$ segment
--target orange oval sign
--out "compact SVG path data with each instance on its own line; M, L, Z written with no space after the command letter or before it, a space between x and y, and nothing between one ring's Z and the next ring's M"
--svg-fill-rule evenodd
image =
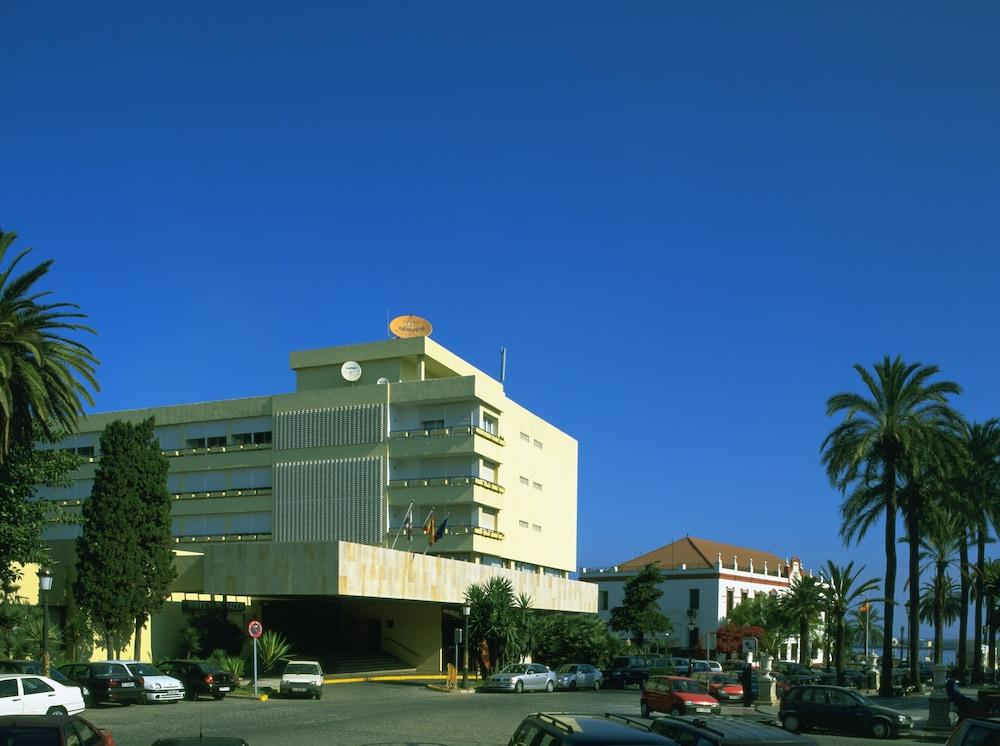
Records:
M428 336L432 333L432 325L426 319L413 315L406 315L396 317L389 323L389 331L397 337L404 338Z

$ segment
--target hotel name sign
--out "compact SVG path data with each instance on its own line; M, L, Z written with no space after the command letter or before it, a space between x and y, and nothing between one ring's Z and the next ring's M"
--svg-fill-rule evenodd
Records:
M397 337L402 338L429 336L432 331L432 326L429 321L421 317L412 315L404 315L394 318L389 324L389 331Z

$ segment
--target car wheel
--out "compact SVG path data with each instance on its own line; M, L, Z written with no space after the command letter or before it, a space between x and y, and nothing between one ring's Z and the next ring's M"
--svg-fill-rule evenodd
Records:
M523 693L524 687L523 682L519 680L515 683L515 692L519 694Z
M577 684L575 680L574 680L570 682L569 689L572 690L576 690L577 688Z
M127 707L131 705L131 702L129 701L122 701L120 703L122 707Z
M802 728L801 722L797 716L793 714L787 714L782 720L782 726L784 729L793 733L797 733L801 732Z
M224 699L225 695L225 693L215 693L212 695L214 700L220 700Z
M869 733L871 737L878 739L884 739L890 737L892 734L892 729L890 724L886 720L880 719L874 719L869 725Z
M198 696L196 692L188 690L185 690L183 698L190 701L193 701L197 700Z
M647 681L647 680L646 676L638 680L638 685L640 689L644 689Z
M682 713L682 711L679 707L675 706L671 709L670 714L673 716L680 716Z
M549 679L546 683L546 692L551 693L554 689L554 683L550 680Z
M601 680L598 679L594 681L593 687L594 691L599 691L601 688Z
M640 705L640 712L643 717L649 717L650 711L647 703L644 700Z
M66 709L60 706L56 706L49 709L46 714L53 716L67 716L67 712Z
M321 699L322 695L322 691L321 689L317 689L314 695L315 699L317 700Z

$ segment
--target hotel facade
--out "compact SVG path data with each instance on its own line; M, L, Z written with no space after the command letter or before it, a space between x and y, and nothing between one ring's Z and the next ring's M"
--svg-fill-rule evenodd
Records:
M530 595L535 609L596 613L598 587L568 578L576 566L577 442L506 396L503 385L425 336L291 353L290 365L296 376L295 392L269 396L103 413L84 418L77 432L56 447L75 450L85 461L68 488L39 492L72 516L89 496L100 459L100 435L109 422L155 419L155 434L170 464L168 479L178 575L168 607L153 618L144 658L178 655L177 638L191 608L225 608L236 625L256 619L290 639L296 652L334 661L362 653L385 654L418 671L438 671L447 660L467 587L497 575L510 578L516 592ZM51 604L61 614L71 613L77 525L49 524L44 535L57 564ZM440 539L421 530L432 522Z

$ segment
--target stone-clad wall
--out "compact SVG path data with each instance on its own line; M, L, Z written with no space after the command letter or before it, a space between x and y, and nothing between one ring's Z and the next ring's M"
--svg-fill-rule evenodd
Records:
M272 542L256 544L246 543L205 547L203 592L232 595L267 596L345 596L375 599L393 599L462 604L466 587L498 575L511 579L515 594L526 593L531 597L533 608L592 613L597 611L597 585L535 573L523 572L349 542Z

